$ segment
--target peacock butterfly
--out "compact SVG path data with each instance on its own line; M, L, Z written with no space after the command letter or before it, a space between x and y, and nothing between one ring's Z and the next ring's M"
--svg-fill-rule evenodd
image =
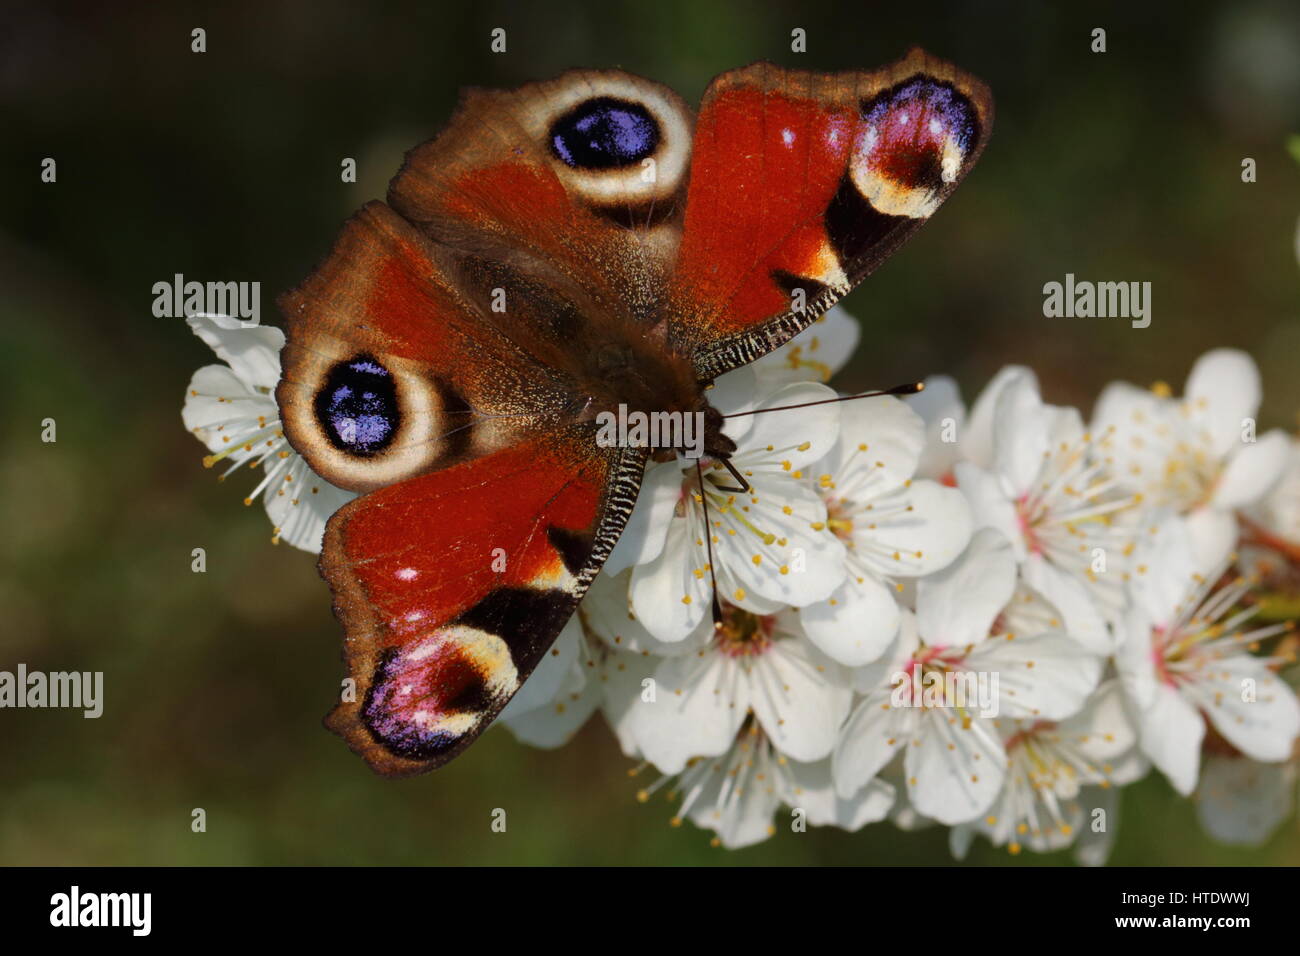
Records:
M410 151L384 202L370 202L345 224L329 255L302 284L279 300L288 327L277 398L288 442L329 482L362 493L330 518L319 565L345 633L344 656L358 693L336 706L325 722L380 773L404 776L436 768L458 754L488 726L546 653L613 547L636 500L649 449L597 442L597 415L617 409L702 415L704 456L722 464L733 449L705 395L713 379L784 344L880 264L936 210L975 163L989 135L993 102L983 83L917 49L900 61L877 71L819 74L758 64L721 75L709 85L697 116L668 88L619 71L576 71L513 91L470 91L442 135Z

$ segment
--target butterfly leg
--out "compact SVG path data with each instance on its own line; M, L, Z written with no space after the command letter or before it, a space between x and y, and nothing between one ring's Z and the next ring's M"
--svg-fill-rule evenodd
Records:
M710 575L711 587L711 611L713 623L715 630L720 630L723 625L723 617L719 599L715 573L713 565L712 540L713 536L709 515L708 496L705 490L701 465L697 458L696 463L697 478L700 485L700 493L704 516L704 534L707 551L707 564Z
M721 462L731 475L739 484L737 487L728 487L718 486L718 490L727 492L742 493L749 493L752 487L741 473L736 468L728 458L720 458Z

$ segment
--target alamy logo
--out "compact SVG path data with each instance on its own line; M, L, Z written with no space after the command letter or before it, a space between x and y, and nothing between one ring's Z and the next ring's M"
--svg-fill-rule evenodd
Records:
M1132 319L1132 328L1147 328L1151 322L1151 281L1109 282L1076 281L1073 273L1067 273L1064 283L1052 281L1043 286L1043 313L1045 317L1102 318L1115 317Z
M626 404L619 404L617 413L604 410L596 415L598 430L596 439L599 447L631 447L677 449L687 458L698 459L703 453L705 424L703 412L654 412L628 411Z
M999 674L995 672L925 668L917 666L895 673L891 676L891 707L958 708L975 710L981 718L997 717L999 710Z
M51 898L50 925L56 927L131 927L134 936L148 936L151 930L151 893L82 893L77 885L73 885L68 893L56 893Z
M211 282L185 281L183 274L175 274L171 282L159 281L151 287L154 295L153 316L179 318L191 316L226 316L239 319L243 328L251 328L260 325L260 282Z
M53 672L29 671L24 663L18 663L16 672L0 671L0 708L69 708L82 709L84 718L99 718L103 711L103 672Z

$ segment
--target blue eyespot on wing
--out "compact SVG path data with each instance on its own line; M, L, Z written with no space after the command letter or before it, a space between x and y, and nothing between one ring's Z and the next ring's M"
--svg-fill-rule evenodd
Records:
M399 427L399 406L393 377L383 365L368 356L360 356L354 359L339 363L331 369L315 400L317 418L327 438L338 449L362 456L373 455L387 447Z
M658 124L645 106L634 102L607 97L597 97L581 103L555 121L550 132L552 150L559 159L570 167L584 169L611 169L630 166L655 153L658 147L660 136Z

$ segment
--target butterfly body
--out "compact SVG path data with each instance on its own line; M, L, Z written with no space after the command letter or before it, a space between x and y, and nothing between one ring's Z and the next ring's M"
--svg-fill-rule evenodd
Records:
M421 772L451 760L492 721L549 647L615 544L634 504L646 461L686 450L680 442L612 443L601 440L600 420L612 414L699 416L707 458L724 459L735 450L707 393L716 377L775 348L813 321L927 219L974 163L988 135L992 104L982 84L917 50L899 63L871 73L813 74L759 64L715 79L696 118L679 97L658 84L617 71L577 71L514 91L470 92L442 135L410 152L384 203L370 203L346 224L328 258L281 302L289 332L277 397L287 438L324 479L362 493L329 520L320 564L345 631L345 658L358 690L326 720L379 772L396 775Z

